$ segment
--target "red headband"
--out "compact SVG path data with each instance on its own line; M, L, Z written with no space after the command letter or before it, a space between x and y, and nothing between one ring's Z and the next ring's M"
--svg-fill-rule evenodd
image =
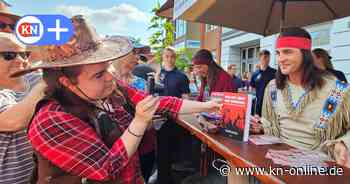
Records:
M276 48L282 48L286 47L302 49L311 50L312 44L311 40L307 38L297 37L290 36L287 36L283 37L279 37L277 40L276 44Z
M192 64L195 65L200 65L202 64L206 65L210 65L211 62L213 62L207 59L195 59L195 57L192 61Z

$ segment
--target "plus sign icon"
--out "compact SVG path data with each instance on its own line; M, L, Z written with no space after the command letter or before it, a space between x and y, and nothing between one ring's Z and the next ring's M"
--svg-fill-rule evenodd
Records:
M18 21L16 25L15 32L18 39L25 44L30 45L61 45L69 41L72 36L74 31L72 23L70 19L62 15L27 15L22 17Z

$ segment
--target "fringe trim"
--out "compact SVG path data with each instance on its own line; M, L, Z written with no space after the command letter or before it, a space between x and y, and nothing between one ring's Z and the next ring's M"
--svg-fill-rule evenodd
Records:
M328 140L334 140L346 134L349 129L350 131L350 85L345 93L339 101L335 112L333 116L329 119L327 128L314 128L315 134L315 138L316 142L312 147L312 149L316 149L323 143ZM280 131L277 114L275 113L273 104L271 96L271 91L275 86L275 82L273 79L267 87L264 95L264 99L268 99L263 101L262 116L271 124L267 127L264 127L265 134L272 135L280 138ZM283 100L289 113L292 117L296 117L300 115L304 110L305 106L313 102L317 97L317 90L314 90L307 94L303 100L298 107L299 108L294 109L291 102L288 101L288 90L286 87L282 92ZM335 82L334 79L326 82ZM322 112L323 105L321 109ZM336 87L334 84L334 88Z
M294 108L291 101L289 101L289 91L287 87L286 87L280 92L282 93L283 101L288 111L288 114L291 115L292 118L296 118L294 120L304 111L306 105L307 105L313 102L317 97L317 90L314 90L308 93L302 100L297 108Z

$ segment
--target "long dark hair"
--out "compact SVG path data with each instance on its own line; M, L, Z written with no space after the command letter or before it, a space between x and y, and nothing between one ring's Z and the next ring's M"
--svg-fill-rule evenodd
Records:
M72 114L80 119L84 121L89 121L89 115L95 113L96 107L91 103L83 99L77 95L72 92L59 82L59 77L66 76L73 84L77 84L77 78L81 72L82 66L74 66L72 67L68 67L56 69L43 69L43 78L48 86L45 92L46 96L45 98L54 100L58 102L62 106L64 110Z
M329 55L327 51L323 49L319 48L317 48L312 51L313 53L316 57L321 59L324 66L325 66L326 70L333 70L334 68L332 63L331 60L332 57L330 56Z
M212 88L215 84L217 82L217 77L220 71L224 71L224 69L215 62L213 58L212 54L209 50L205 49L200 49L202 50L197 51L193 59L200 60L206 60L211 62L208 65L208 76L206 77L201 77L201 80L207 80L209 88Z
M323 77L325 73L314 65L312 54L310 50L302 49L301 50L303 63L302 61L302 84L304 88L305 89L312 90L316 88L316 87L321 89L325 82L323 78ZM300 37L306 38L311 40L311 37L309 33L303 29L298 27L291 27L287 28L283 28L281 33L279 37L289 36ZM278 69L276 73L276 82L277 88L283 90L286 86L286 81L288 77L287 75L282 74L280 67L278 67Z

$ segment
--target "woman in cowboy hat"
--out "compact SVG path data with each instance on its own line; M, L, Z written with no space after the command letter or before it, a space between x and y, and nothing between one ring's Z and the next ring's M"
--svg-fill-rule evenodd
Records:
M129 41L124 37L100 40L86 24L84 19L80 16L76 16L72 18L75 34L69 42L63 45L48 47L48 59L13 74L14 76L39 69L43 69L43 77L48 86L46 100L41 101L37 107L37 111L28 129L28 137L38 157L38 183L81 183L82 179L86 179L91 183L144 183L140 172L139 159L137 149L145 131L148 127L154 114L166 114L175 116L179 113L189 113L212 110L216 110L221 106L214 102L206 102L206 103L187 101L171 97L158 97L148 96L144 93L115 80L110 73L110 63L131 54L132 47Z
M126 57L124 57L116 62L112 63L113 67L115 68L115 72L111 73L115 76L114 77L137 89L142 91L146 91L147 84L146 83L147 77L147 73L145 79L142 78L133 74L133 70L138 63L139 57L140 59L140 54L145 53L150 53L150 48L137 42L134 38L129 37L129 39L132 44L133 49L132 54L130 54ZM156 132L154 128L149 128L145 133L138 149L140 156L140 166L142 175L147 184L147 182L152 173L154 167L155 159L156 136ZM110 36L109 39L113 39L114 36ZM116 36L117 40L120 36Z

